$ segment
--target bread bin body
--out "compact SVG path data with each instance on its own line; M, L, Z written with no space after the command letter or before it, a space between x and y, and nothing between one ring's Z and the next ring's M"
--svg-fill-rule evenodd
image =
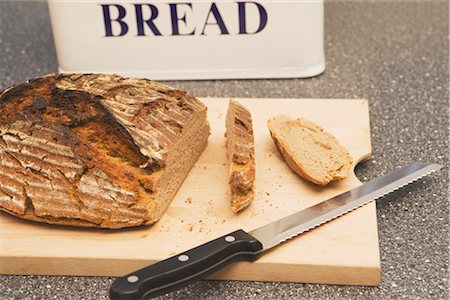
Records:
M284 0L280 1L266 0L244 1L167 0L139 1L117 0L103 1L48 0L60 71L71 72L115 73L126 76L145 77L162 80L203 79L310 77L322 73L325 67L323 45L323 0Z

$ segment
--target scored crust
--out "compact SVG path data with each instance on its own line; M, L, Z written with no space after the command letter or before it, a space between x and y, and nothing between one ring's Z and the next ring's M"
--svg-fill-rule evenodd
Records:
M286 116L281 115L270 119L267 123L270 133L278 149L287 163L293 171L305 179L319 185L324 186L331 182L346 178L353 164L353 160L347 149L342 146L336 138L329 133L325 132L322 128L314 123L303 118L292 120Z
M229 179L231 198L231 208L233 212L237 213L249 206L254 198L255 164L254 141L252 120L250 112L243 106L234 100L230 100L226 120L227 152L229 171Z
M206 146L209 133L209 126L206 120L206 107L198 100L187 93L150 80L129 78L113 75L79 74L50 74L4 89L0 94L0 209L21 218L54 224L90 227L120 228L154 223L161 218L192 166Z

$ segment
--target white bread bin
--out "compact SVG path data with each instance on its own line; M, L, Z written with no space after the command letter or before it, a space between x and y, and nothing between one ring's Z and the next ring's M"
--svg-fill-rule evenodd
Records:
M252 1L160 0L149 1L145 0L48 0L60 72L79 72L112 73L135 77L145 77L160 80L204 79L272 78L309 77L322 73L325 67L323 45L324 33L323 0L256 0Z

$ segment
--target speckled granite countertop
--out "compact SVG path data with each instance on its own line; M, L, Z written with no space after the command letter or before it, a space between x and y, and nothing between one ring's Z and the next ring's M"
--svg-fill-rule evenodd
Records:
M447 299L449 292L449 221L448 182L449 78L448 1L420 2L392 2L340 1L326 3L326 52L327 68L324 74L313 79L174 82L168 83L196 94L227 97L363 98L369 99L372 135L373 159L360 165L356 173L363 182L396 168L417 161L442 163L445 169L377 203L382 273L382 281L379 287L340 286L282 283L202 281L182 290L169 294L161 299L420 299ZM0 88L41 74L58 71L46 3L41 1L4 1L0 2ZM0 299L105 299L113 278L93 277L0 276Z

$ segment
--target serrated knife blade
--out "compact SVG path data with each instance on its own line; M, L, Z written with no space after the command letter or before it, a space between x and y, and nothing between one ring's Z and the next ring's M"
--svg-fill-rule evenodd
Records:
M234 261L241 260L254 261L265 251L287 240L330 221L372 201L380 198L443 167L437 164L415 163L372 180L360 186L288 216L263 226L248 233L242 230L238 230L172 257L129 274L114 281L110 290L110 299L136 299L151 298L180 288L194 281L204 278Z
M248 233L256 238L263 246L263 250L267 250L289 239L321 225L347 213L374 200L378 199L435 171L439 170L443 166L436 164L415 163L390 173L384 176L376 178L367 183L312 206L293 214L263 226Z

